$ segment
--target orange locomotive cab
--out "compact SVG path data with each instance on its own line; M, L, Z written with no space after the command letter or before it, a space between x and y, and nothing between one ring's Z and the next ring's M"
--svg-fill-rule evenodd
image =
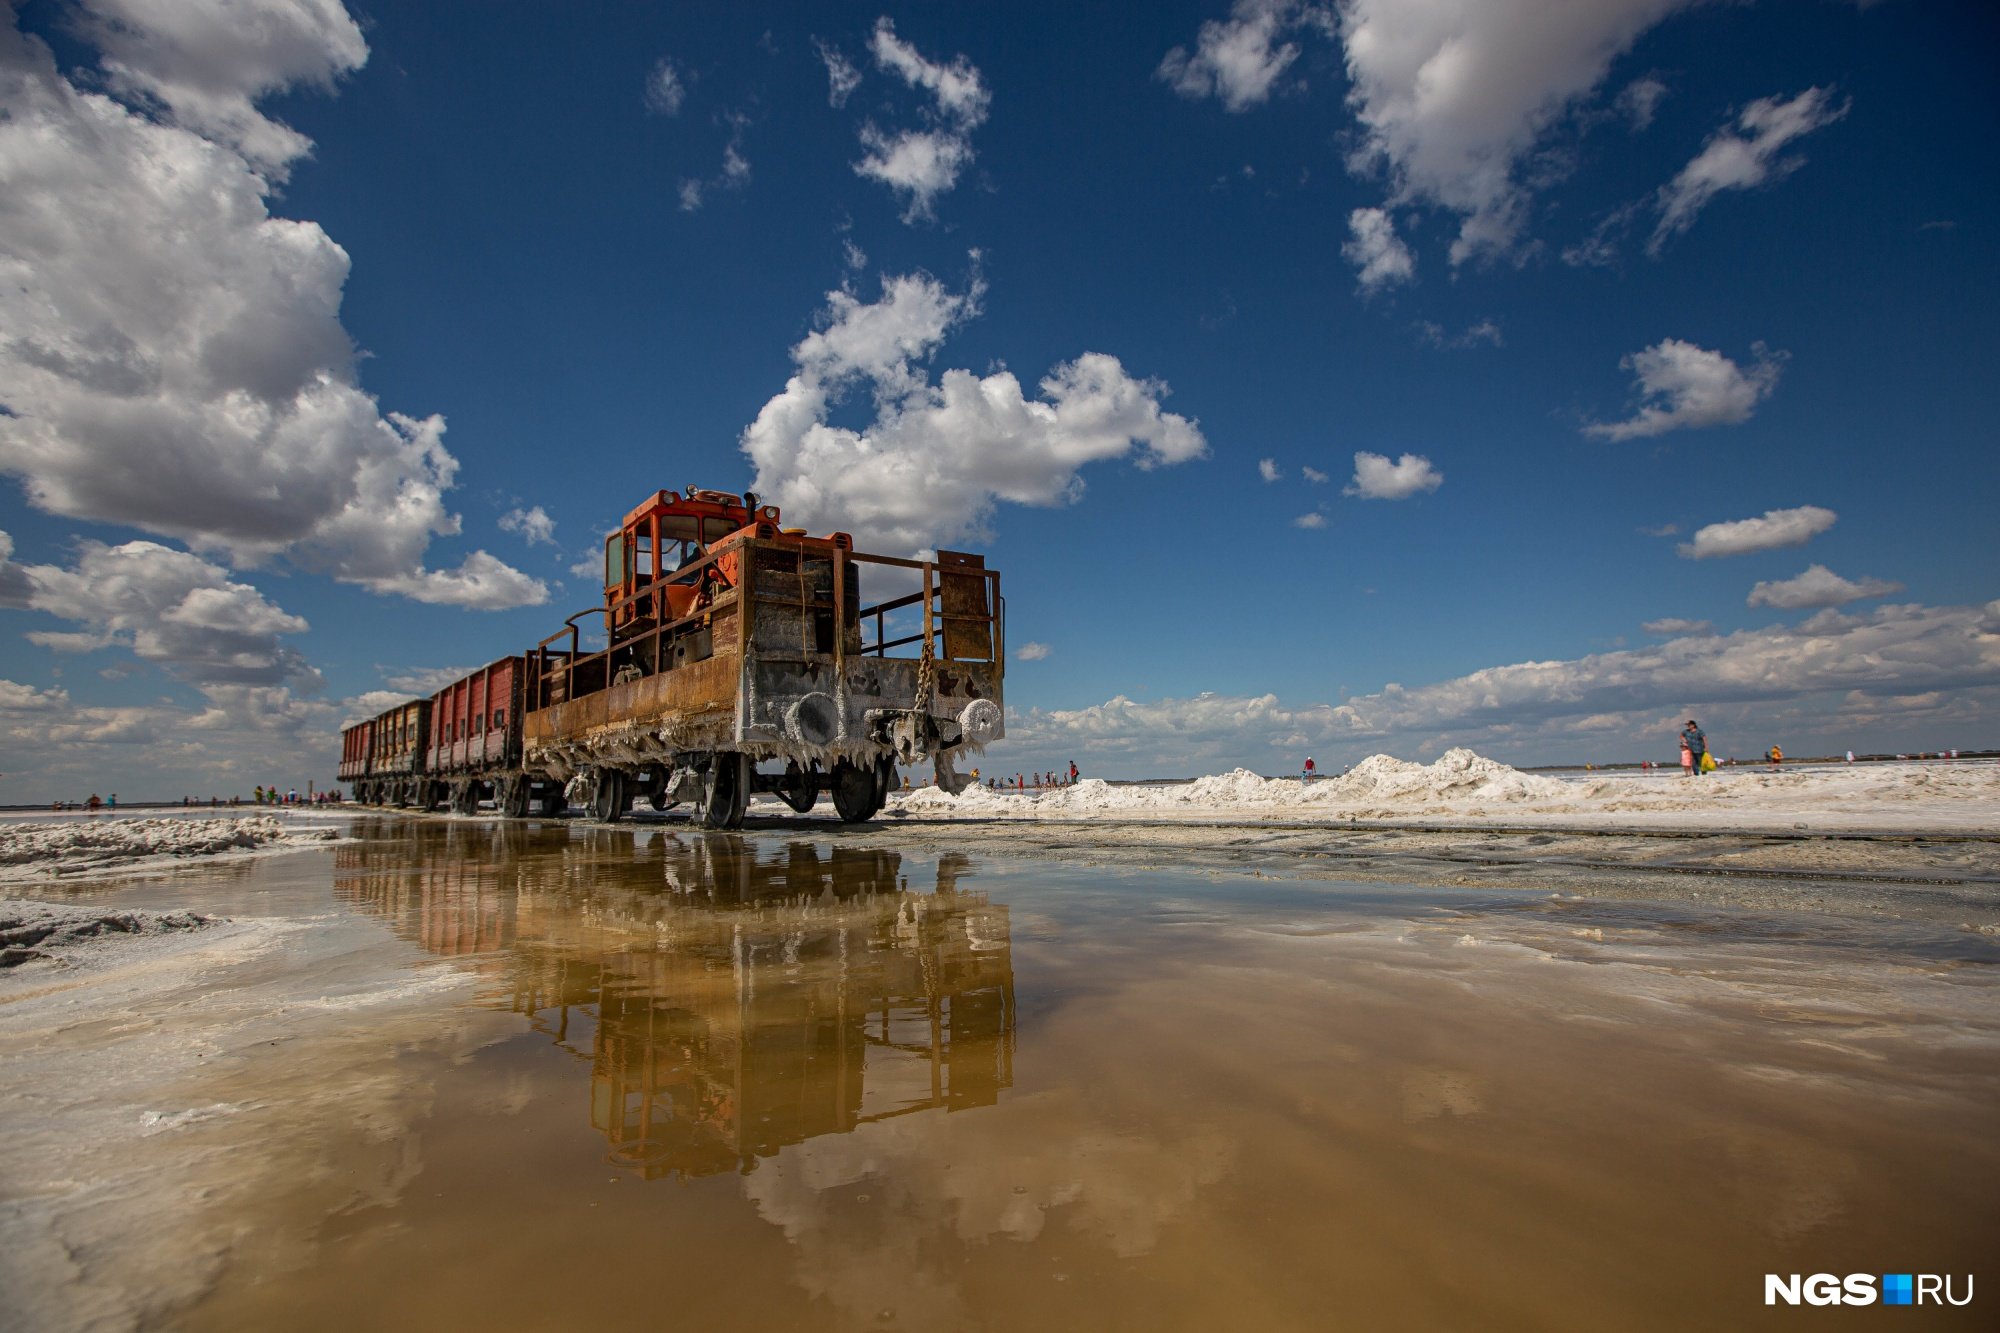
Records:
M722 549L711 562L704 557L737 537L809 545L830 543L851 550L852 540L845 532L818 539L807 537L802 529L779 529L780 509L758 503L754 493L734 494L690 486L683 492L659 491L626 515L618 531L606 537L604 575L606 630L613 643L689 617L717 596L734 590L742 580L741 549Z

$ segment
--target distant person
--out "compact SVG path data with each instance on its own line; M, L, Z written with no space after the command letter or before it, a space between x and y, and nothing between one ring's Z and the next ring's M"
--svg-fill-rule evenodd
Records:
M111 792L108 798L108 808L112 810L116 810L118 798L116 792Z
M94 814L98 812L102 806L102 800L94 791L88 798L86 802L86 808L89 813Z
M1768 753L1769 760L1774 770L1778 769L1783 761L1783 754L1782 749L1778 744L1773 744Z
M1686 739L1682 736L1679 746L1680 762L1684 772L1684 776L1690 776L1692 772L1693 758Z
M1851 764L1855 762L1855 753L1850 749L1845 752L1845 759L1847 763Z
M1707 754L1707 742L1705 734L1694 719L1690 719L1681 734L1691 777L1701 775Z
M1304 762L1301 778L1302 785L1308 783L1315 775L1315 763L1311 757L1307 756Z
M1069 781L1073 785L1079 780L1080 774L1080 770L1073 759L1068 766Z

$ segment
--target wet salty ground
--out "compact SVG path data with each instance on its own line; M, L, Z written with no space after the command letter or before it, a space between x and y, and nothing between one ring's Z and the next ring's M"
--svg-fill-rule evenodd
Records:
M12 890L123 909L193 910L235 918L125 955L17 969L0 990L0 1326L565 1328L617 1320L750 1327L1671 1327L1755 1324L1765 1272L1979 1272L2000 1233L2000 942L1937 912L1876 909L1852 882L1814 903L1783 896L1813 881L1748 878L1592 871L1581 853L1491 867L1419 856L1402 879L1340 880L1342 864L1387 876L1393 847L1351 862L1228 845L1127 847L1044 829L1027 849L964 830L767 825L741 836L686 829L365 817L334 847L146 876ZM1949 891L1992 917L1975 867ZM1982 1324L1978 1308L1898 1315Z

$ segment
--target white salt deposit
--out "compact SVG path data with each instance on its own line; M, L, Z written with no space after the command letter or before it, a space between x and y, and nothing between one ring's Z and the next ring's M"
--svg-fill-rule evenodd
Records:
M301 827L269 815L193 818L103 818L26 821L0 825L0 879L34 878L161 858L179 860L282 847L310 845L339 837L333 829Z
M1344 774L1302 783L1296 777L1266 779L1243 768L1182 784L1120 786L1094 779L1040 793L1010 794L972 788L955 798L933 787L891 796L890 809L927 817L1024 819L1370 821L1631 828L1992 831L2000 828L2000 764L1985 762L1840 765L1776 771L1750 766L1692 779L1666 770L1609 774L1574 780L1525 773L1461 747L1426 765L1375 754Z
M163 913L129 909L117 910L28 901L0 902L0 968L11 968L34 960L66 960L116 944L201 929L216 922L218 918L186 911Z

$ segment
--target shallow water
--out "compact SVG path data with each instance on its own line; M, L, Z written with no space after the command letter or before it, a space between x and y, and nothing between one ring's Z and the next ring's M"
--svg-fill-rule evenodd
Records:
M197 1034L220 989L266 987L199 1064L161 1071L148 1091L149 1133L121 1149L131 1216L153 1205L172 1238L100 1224L75 1283L176 1265L199 1274L174 1324L196 1329L653 1326L943 1328L1675 1328L1758 1323L1765 1272L1978 1272L2000 1236L2000 973L1991 939L1923 928L1524 893L1340 885L1137 865L1126 871L949 855L925 860L821 837L379 818L340 847L102 891L121 902L320 920L254 960L212 973L201 1001L145 1022ZM1978 1306L1901 1316L1981 1325ZM0 1132L33 1114L8 1104Z

